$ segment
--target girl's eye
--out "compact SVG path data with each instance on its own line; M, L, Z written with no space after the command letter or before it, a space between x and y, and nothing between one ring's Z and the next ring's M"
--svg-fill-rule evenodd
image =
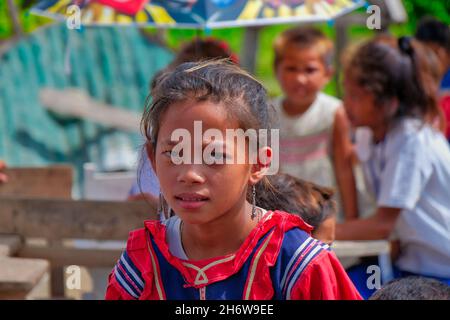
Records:
M217 152L212 152L211 155L214 159L218 160L226 158L225 157L225 155L223 153Z
M228 158L227 154L221 152L217 152L213 151L208 155L208 159L205 159L206 164L210 164L208 165L215 164L224 164L227 158Z
M315 68L309 67L311 68L307 68L306 70L307 74L312 74L316 72L318 70Z
M169 150L162 152L163 155L169 158L178 158L183 156L183 151L182 149L178 152L176 152L172 150Z
M288 66L287 68L286 66L286 71L291 72L297 72L297 68L294 66Z

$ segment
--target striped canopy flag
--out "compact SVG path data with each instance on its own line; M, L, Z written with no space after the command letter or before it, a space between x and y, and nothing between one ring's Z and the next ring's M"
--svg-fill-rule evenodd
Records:
M212 28L265 25L271 24L328 21L357 9L365 4L365 0L203 0L68 0L40 0L33 8L32 13L63 20L68 19L78 19L81 25L109 25L124 24L151 25L159 27L200 28Z

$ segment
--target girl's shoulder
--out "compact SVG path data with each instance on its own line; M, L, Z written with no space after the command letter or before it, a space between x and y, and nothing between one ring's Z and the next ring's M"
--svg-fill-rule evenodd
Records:
M329 118L332 120L336 112L342 105L342 101L335 97L319 91L316 98L307 111L299 117L292 117L301 119L316 115L318 112L322 118ZM283 111L282 104L284 99L283 95L272 99L271 101L273 105L279 116L286 116ZM291 116L287 118L292 118Z
M167 225L167 223L163 223L158 220L145 220L144 223L144 227L134 230L130 232L128 237L126 247L126 251L131 254L136 255L135 251L148 251L148 241L150 234L152 238L157 238L158 240L165 241Z
M339 99L335 97L322 92L319 92L316 100L320 105L322 105L327 108L332 109L329 111L336 111L342 104L342 100Z
M308 224L301 218L297 215L275 210L274 214L280 221L281 223L277 222L279 227L283 229L283 238L280 253L289 256L294 256L305 250L317 253L320 251L326 250L330 251L329 246L312 237L311 234L313 227Z
M292 229L297 228L308 234L310 234L313 229L313 227L304 221L299 215L285 212L281 210L275 210L267 212L264 218L265 219L264 223L282 228L286 232Z
M312 237L309 232L312 228L305 223L302 219L295 215L277 211L276 215L284 218L288 227L284 227L284 233L276 261L273 266L272 279L276 293L278 299L362 299L348 277L344 269L331 249L328 245Z
M334 126L334 124L338 110L342 107L342 102L338 99L320 92L313 103L308 108L305 112L297 116L291 116L286 114L283 109L281 103L282 99L276 99L274 103L278 118L280 129L287 131L281 134L283 135L294 136L312 137L317 134L319 135L326 132L329 133Z
M140 228L129 232L126 248L127 251L133 251L146 248L145 247L146 241L145 235L146 233L145 228Z
M146 241L145 237L146 233L145 229L141 228L130 232L127 242L126 248L122 253L115 265L108 278L108 284L105 298L108 300L122 300L139 299L144 291L145 283L148 282L146 271L149 268L145 267L151 264L144 249L146 246Z
M397 121L389 131L384 142L387 153L423 153L423 149L431 150L437 144L441 144L445 142L440 132L433 128L428 124L419 119L411 118L405 118Z

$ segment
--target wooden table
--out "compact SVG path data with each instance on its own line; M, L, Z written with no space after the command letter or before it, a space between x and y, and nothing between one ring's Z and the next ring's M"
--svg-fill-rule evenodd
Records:
M382 282L385 283L394 278L393 277L392 263L390 256L391 249L390 246L390 242L386 240L377 240L365 241L359 240L361 241L335 241L332 246L332 250L336 253L337 257L341 259L352 258L356 258L376 256L378 257L378 263L381 270Z

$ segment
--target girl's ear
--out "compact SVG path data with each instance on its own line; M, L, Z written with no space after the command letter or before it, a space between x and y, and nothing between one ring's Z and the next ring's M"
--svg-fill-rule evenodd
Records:
M155 151L151 143L149 142L148 141L145 145L145 149L147 156L150 161L150 163L154 172L156 173L156 168L155 155Z
M257 161L257 164L253 164L252 166L252 170L251 172L249 181L250 185L254 185L258 182L264 177L268 170L272 161L273 152L271 148L269 147L264 147L260 149L259 149Z
M325 87L332 79L334 75L335 70L333 66L324 66L325 68L325 74L324 74L322 86Z
M331 80L335 73L335 68L332 66L327 66L326 69L326 74L329 80Z

